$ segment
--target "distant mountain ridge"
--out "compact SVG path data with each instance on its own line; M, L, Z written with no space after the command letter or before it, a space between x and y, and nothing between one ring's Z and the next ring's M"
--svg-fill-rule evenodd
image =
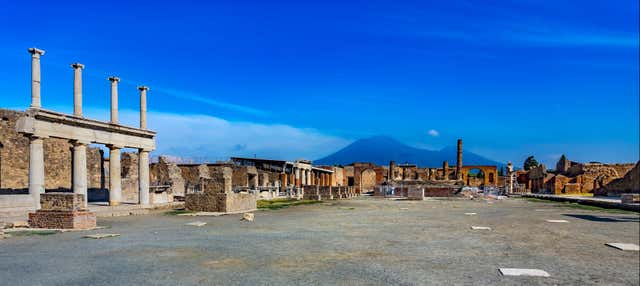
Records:
M399 164L405 163L416 164L421 167L441 167L444 160L447 160L450 166L455 166L456 162L457 151L455 146L449 146L437 151L417 148L409 146L387 136L377 136L358 140L336 152L323 158L314 161L314 164L321 165L345 165L357 162L370 162L380 165L388 165L392 160ZM465 151L463 147L463 165L495 165L499 168L505 164L484 157L469 151Z

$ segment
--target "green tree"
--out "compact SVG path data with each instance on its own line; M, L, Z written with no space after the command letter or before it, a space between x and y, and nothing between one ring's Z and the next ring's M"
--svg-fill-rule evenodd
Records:
M529 156L525 161L523 166L525 171L527 171L535 167L539 166L539 164L535 158L533 157L535 156Z

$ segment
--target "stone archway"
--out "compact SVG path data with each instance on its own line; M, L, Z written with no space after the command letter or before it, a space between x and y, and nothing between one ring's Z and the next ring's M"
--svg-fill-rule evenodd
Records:
M464 181L466 185L471 186L497 186L497 166L477 165L479 166L463 166L461 169L462 180ZM479 170L482 174L481 181L474 180L470 178L469 173L473 170ZM476 175L475 178L480 179Z
M360 183L360 187L363 193L364 192L369 192L373 191L375 186L376 186L376 172L372 169L366 169L361 172Z

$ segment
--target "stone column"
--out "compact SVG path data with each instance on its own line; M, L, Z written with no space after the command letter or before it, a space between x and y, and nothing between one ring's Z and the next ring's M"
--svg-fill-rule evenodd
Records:
M118 124L119 119L118 118L118 83L120 80L118 77L112 76L108 78L111 83L111 94L110 92L111 98L111 123L114 124Z
M139 149L139 161L138 159L139 166L139 203L144 206L148 206L150 204L149 197L150 196L149 191L149 151L145 151L144 149Z
M295 170L295 185L296 187L300 185L300 170L301 169L297 168Z
M46 51L35 48L29 48L28 50L32 57L32 76L31 99L31 103L30 108L41 108L41 100L40 89L41 83L40 60L40 56L45 54Z
M140 92L140 128L142 129L146 129L147 127L146 116L147 110L147 106L146 95L149 88L145 86L139 86L138 88Z
M36 209L40 209L40 194L45 193L45 182L44 159L44 145L43 147L44 139L33 135L30 139L29 160L29 193L33 198Z
M395 165L396 167L395 161L390 161L389 168L388 176L388 180L389 182L393 182L394 180L394 175Z
M309 185L313 185L312 181L311 176L312 171L311 170L307 170L306 175L307 173L307 184Z
M120 205L122 197L121 190L121 152L120 147L116 146L107 146L110 148L109 163L109 205L113 206Z
M74 86L73 90L74 98L74 116L82 117L82 72L84 65L79 63L75 63L70 65L74 70Z
M72 188L74 193L78 194L82 194L84 197L85 208L88 202L87 183L87 161L86 156L87 144L82 142L73 142L73 184Z
M443 180L448 180L448 171L449 173L448 161L443 161Z
M457 180L461 180L462 178L461 174L462 160L462 139L458 139L457 142L457 153L456 172L456 176Z

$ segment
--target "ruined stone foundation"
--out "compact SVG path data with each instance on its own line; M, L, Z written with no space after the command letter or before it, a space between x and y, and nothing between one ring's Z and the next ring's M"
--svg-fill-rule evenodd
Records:
M29 226L33 228L60 229L90 229L96 227L96 214L87 210L85 200L83 194L67 193L46 193L41 195L41 209L33 213L29 213Z

